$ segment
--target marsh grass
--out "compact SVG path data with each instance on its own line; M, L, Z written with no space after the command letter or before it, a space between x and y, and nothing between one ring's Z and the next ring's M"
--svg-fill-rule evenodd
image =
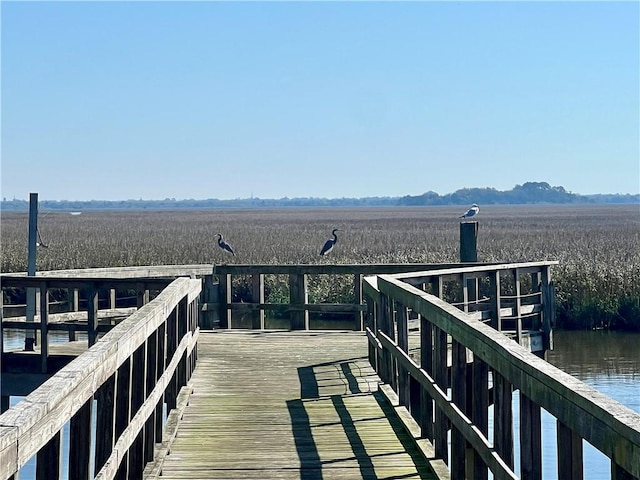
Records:
M401 208L366 208L156 211L97 211L75 216L62 212L39 212L39 230L48 248L38 250L37 270L144 265L223 263L270 264L350 263L445 263L458 261L460 207L405 207ZM480 261L511 262L557 260L561 263L552 269L557 296L558 320L561 326L573 328L640 328L640 207L636 205L612 206L484 206L479 216L478 256ZM28 213L3 213L1 220L2 272L26 271ZM309 277L309 301L348 301L353 294L350 275L343 278L320 276ZM266 275L266 301L284 303L288 301L287 276ZM341 229L337 245L327 258L317 255L334 227ZM251 287L247 277L234 280L234 299L250 299ZM229 256L217 247L215 233L221 233L236 251L237 257Z

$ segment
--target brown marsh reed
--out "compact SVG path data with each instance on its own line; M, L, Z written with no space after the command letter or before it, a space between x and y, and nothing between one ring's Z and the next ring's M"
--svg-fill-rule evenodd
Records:
M436 207L338 208L305 208L246 210L238 209L155 211L87 211L77 216L66 212L40 211L39 230L48 248L38 249L37 270L144 265L228 263L260 264L337 263L442 263L459 261L459 216L466 207L443 206ZM559 325L569 328L640 328L640 205L574 205L482 206L479 216L478 256L480 261L509 262L556 260L560 262L552 271L556 287ZM1 220L2 272L26 271L27 266L28 213L3 212ZM324 278L310 279L310 295L318 301L332 301L351 294L348 279L336 286ZM336 246L328 257L319 257L319 251L334 227L340 229ZM221 233L237 252L234 258L216 246L216 233ZM242 285L238 283L236 295L242 295Z

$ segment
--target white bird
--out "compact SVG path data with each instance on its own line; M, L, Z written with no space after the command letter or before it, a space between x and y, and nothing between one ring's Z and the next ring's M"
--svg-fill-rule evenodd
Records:
M217 242L219 247L235 256L235 254L233 248L227 243L223 240L223 238L222 234L218 233L218 240Z
M334 229L332 232L333 238L326 241L320 252L321 257L322 256L326 255L332 250L338 239L336 233L340 229Z
M459 217L460 218L464 218L466 219L471 218L478 214L479 210L479 209L478 205L474 203L464 214Z

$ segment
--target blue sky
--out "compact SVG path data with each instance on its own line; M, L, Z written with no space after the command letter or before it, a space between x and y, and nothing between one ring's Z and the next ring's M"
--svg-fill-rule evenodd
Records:
M465 187L492 187L503 190L528 181L546 181L576 193L640 193L640 43L638 2L56 2L1 2L2 197L27 199L29 192L38 192L41 200L207 198L355 197L416 195L431 190L444 194Z

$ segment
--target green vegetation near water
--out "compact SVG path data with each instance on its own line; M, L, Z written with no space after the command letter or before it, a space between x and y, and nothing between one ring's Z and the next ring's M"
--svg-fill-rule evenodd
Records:
M443 206L438 207L238 209L159 211L98 211L72 215L66 212L40 211L39 228L42 240L49 247L38 249L38 270L173 264L234 263L253 264L342 263L450 263L459 260L459 215L465 208ZM558 260L560 265L551 268L557 296L557 321L560 328L640 330L640 205L572 205L480 206L478 245L479 260L490 262L516 262ZM27 271L27 212L2 212L2 273ZM334 286L325 279L319 279L310 286L315 301L334 301L348 290L348 285ZM338 244L327 258L317 255L333 228L340 228ZM217 247L215 234L220 232L236 251L237 257L230 257Z

